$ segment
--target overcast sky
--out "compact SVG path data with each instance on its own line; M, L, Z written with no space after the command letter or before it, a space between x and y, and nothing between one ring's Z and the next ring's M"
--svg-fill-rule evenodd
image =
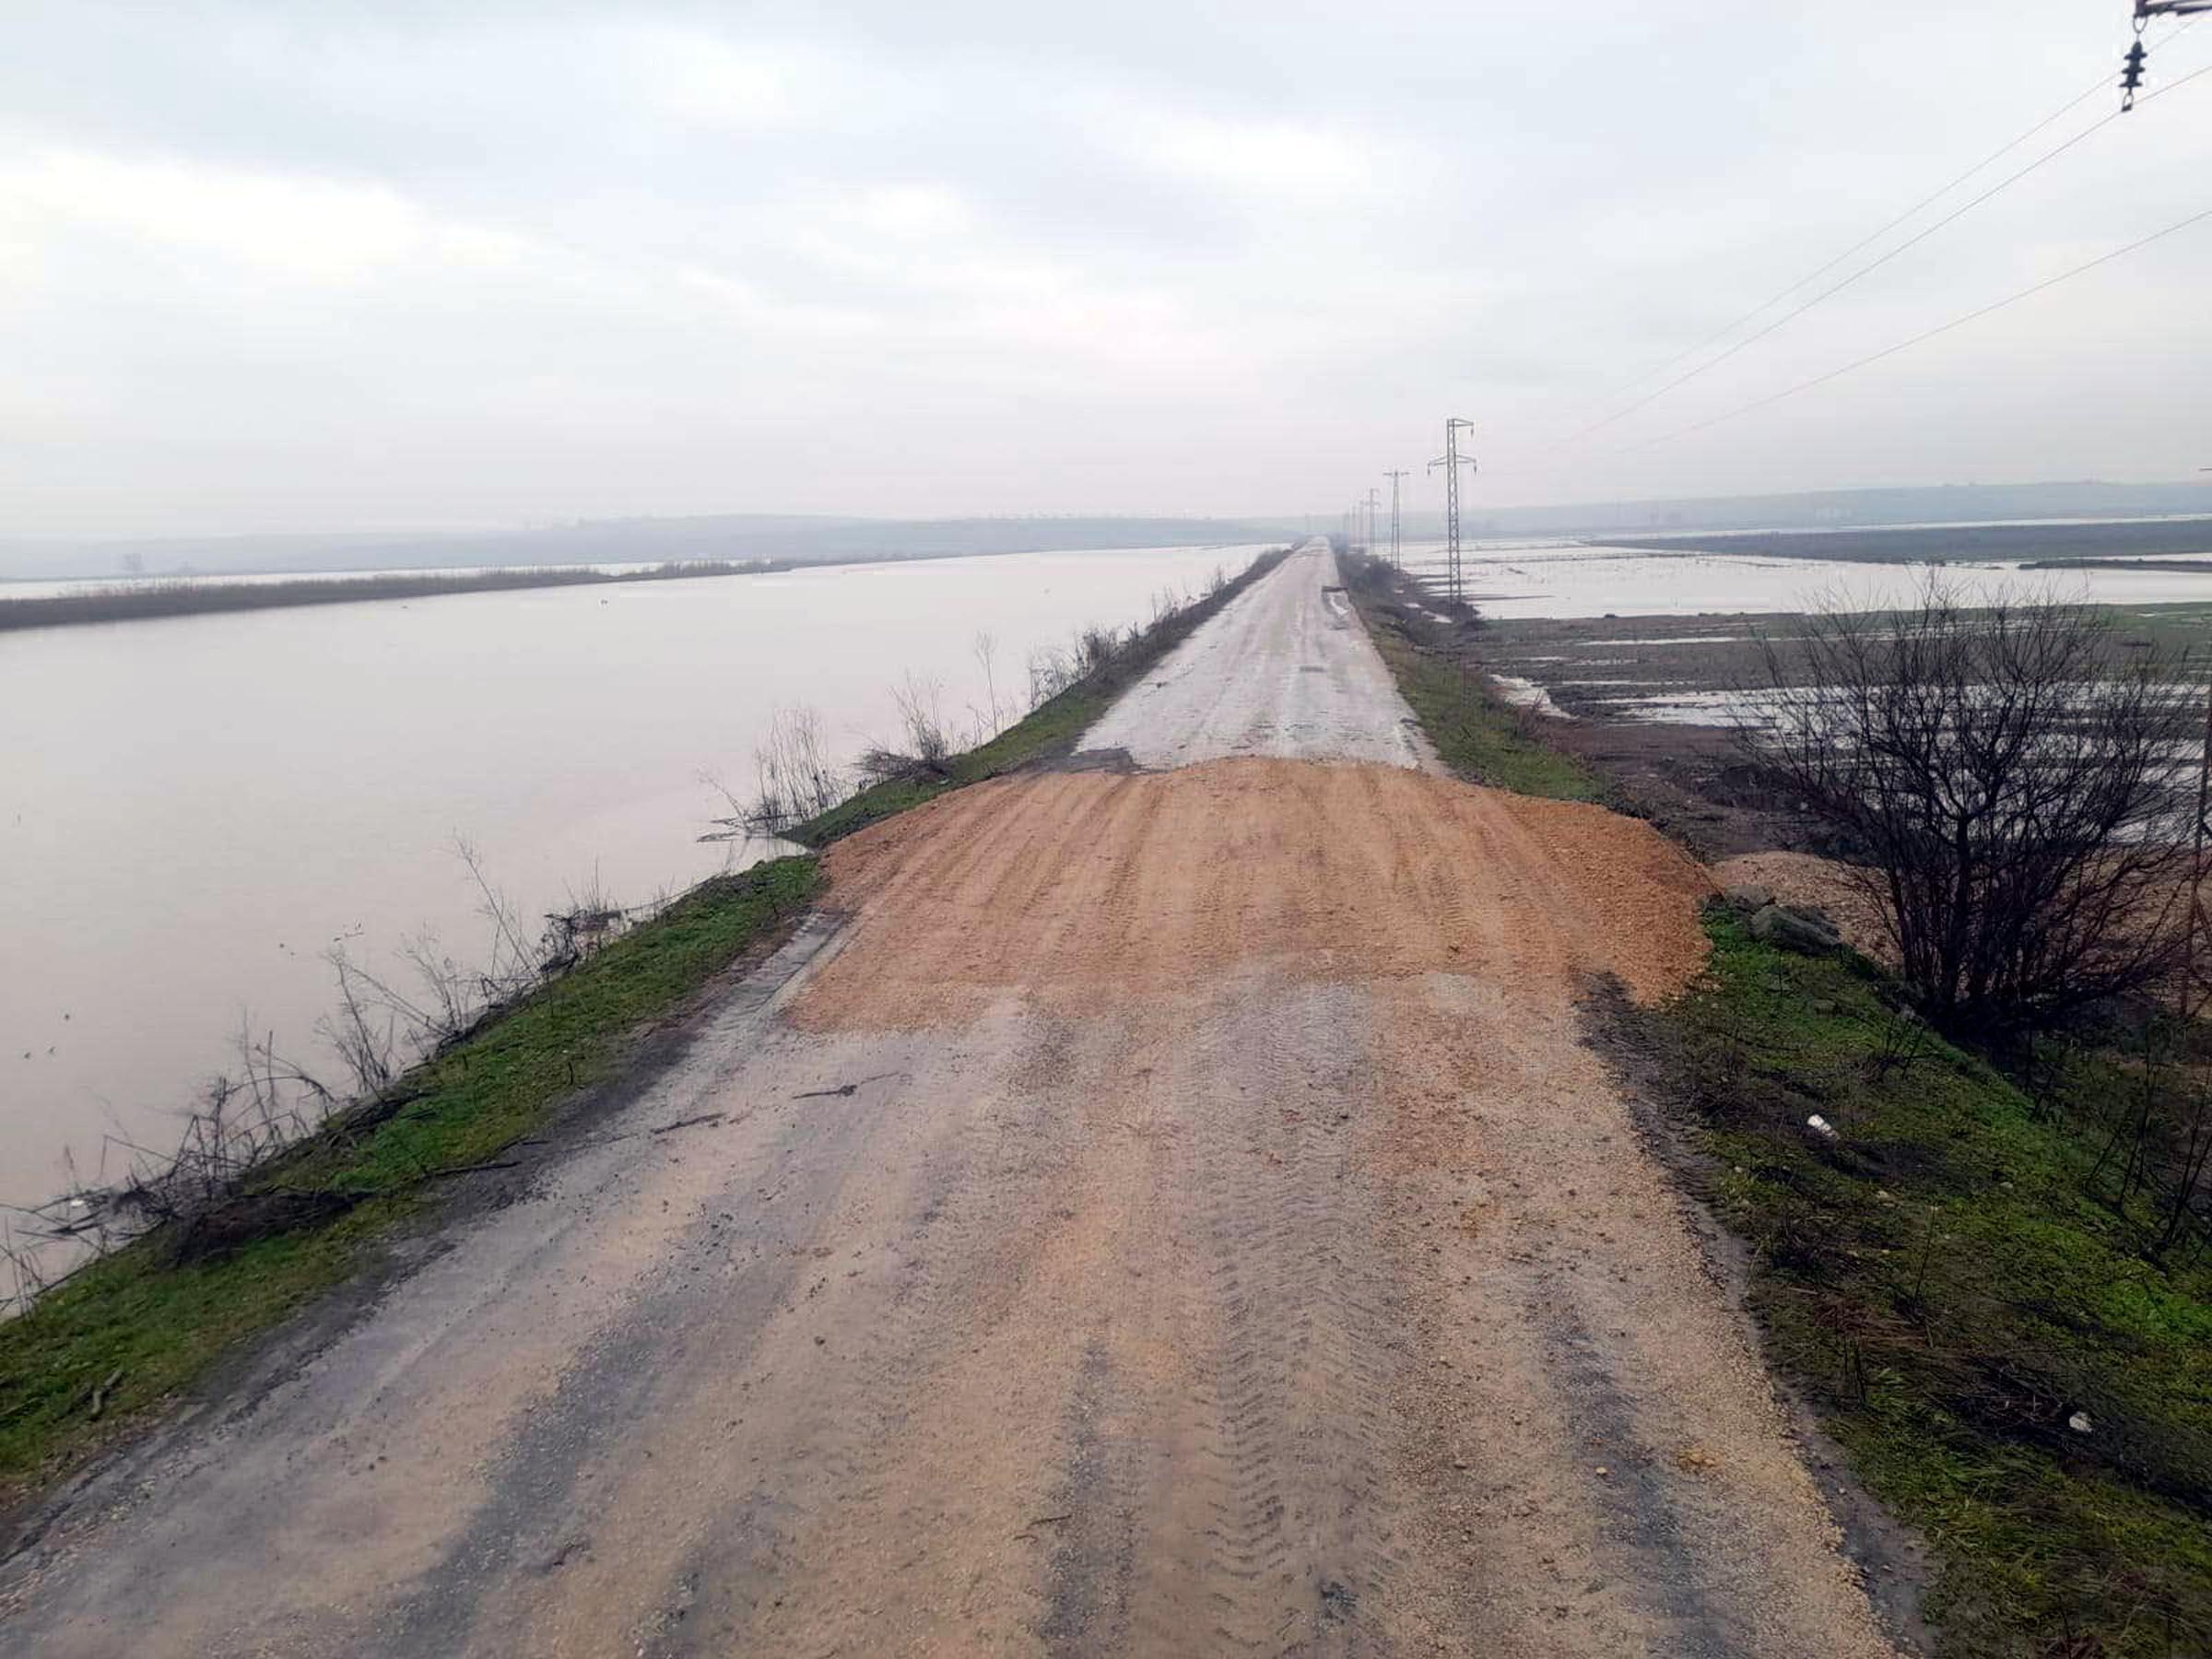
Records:
M1498 503L1904 483L2183 477L2212 464L2212 222L1851 379L1679 441L1650 443L2212 206L2212 74L2144 108L1726 366L1578 444L1568 436L1621 401L1611 396L2105 76L2128 40L2126 0L1589 0L1584 4L927 4L839 5L101 4L0 5L0 536L488 525L642 512L1333 512L1386 466L1421 466L1447 412L1477 421L1478 499ZM2211 20L2152 55L2154 88L2212 61ZM2100 93L2007 161L2016 166L2113 107Z

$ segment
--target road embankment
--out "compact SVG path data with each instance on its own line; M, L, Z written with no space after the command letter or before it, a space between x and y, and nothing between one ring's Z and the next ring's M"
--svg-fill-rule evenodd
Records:
M475 1218L360 1318L88 1482L0 1578L0 1653L587 1653L716 1651L1124 1654L1486 1651L1524 1655L1889 1653L1744 1324L1714 1287L1689 1214L1581 1024L1593 977L1654 1005L1679 994L1704 963L1703 870L1646 826L1583 803L1535 800L1331 749L1421 759L1381 659L1337 604L1335 559L1309 543L1138 680L1060 763L947 791L830 849L830 905L702 1019L680 1057L500 1207ZM1246 665L1234 699L1197 697L1178 675L1206 657ZM1147 770L1146 753L1209 757Z

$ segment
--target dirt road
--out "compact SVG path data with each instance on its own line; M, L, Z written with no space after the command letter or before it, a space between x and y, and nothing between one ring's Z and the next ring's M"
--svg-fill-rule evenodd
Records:
M1433 753L1394 685L1387 668L1349 607L1329 545L1317 539L1293 551L1283 571L1216 618L1170 659L1138 693L1124 699L1087 735L1086 747L1124 750L1140 767L1167 768L1232 756L1274 756L1312 759L1365 760L1397 766L1433 766Z
M843 843L829 856L840 913L794 940L649 1093L339 1331L312 1343L87 1488L0 1579L0 1652L10 1654L1351 1653L1869 1656L1887 1653L1752 1354L1601 1066L1577 1041L1575 997L1593 972L1653 998L1696 971L1704 874L1640 825L1589 807L1522 800L1405 768L1253 758L1155 772L1042 773L962 791ZM1186 725L1174 672L1105 723L1130 751ZM1328 585L1312 559L1288 565L1245 602L1327 619L1281 589Z

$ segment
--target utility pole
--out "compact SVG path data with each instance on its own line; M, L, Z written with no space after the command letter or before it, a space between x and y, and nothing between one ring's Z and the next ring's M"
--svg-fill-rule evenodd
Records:
M1459 467L1464 465L1472 470L1476 468L1475 457L1460 453L1458 439L1463 429L1472 432L1474 422L1461 418L1448 418L1445 423L1445 454L1429 463L1429 470L1443 467L1446 477L1447 584L1452 603L1464 606L1464 587L1460 517Z
M2152 18L2165 16L2179 17L2212 11L2212 0L2136 0L2133 22L2136 38L2124 58L2121 85L2124 112L2133 110L2145 76L2147 53L2141 37Z
M1384 474L1392 482L1390 519L1390 544L1392 563L1394 568L1403 569L1401 529L1400 481L1409 475L1407 471L1394 470Z
M1375 543L1376 515L1380 507L1379 490L1371 486L1363 500L1367 517L1367 550L1371 557Z

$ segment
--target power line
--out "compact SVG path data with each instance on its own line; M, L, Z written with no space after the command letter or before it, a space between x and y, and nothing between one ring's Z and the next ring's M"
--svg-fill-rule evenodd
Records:
M2211 218L2212 208L2206 208L2182 220L1908 339L1761 399L1625 449L1621 453L1633 453L1685 437L1758 410L1833 381L2005 309Z
M1573 433L1565 442L1573 443L1625 418L1724 363L1888 264L2057 159L2127 112L2116 109L1920 231L1750 335L1645 395ZM1879 239L1996 159L2106 88L2108 79L2101 76L2097 84L2033 127L1835 259L1744 315L1698 347L1672 360L1675 364L1699 353ZM2210 64L2138 100L2144 104L2211 71ZM2175 30L2167 42L2194 26L2193 22Z
M1879 240L2030 138L2107 88L2111 77L2102 74L2089 87L2047 116L1813 271L1798 278L1690 347L1623 385L1605 401L1609 401L1701 354L1743 326Z

